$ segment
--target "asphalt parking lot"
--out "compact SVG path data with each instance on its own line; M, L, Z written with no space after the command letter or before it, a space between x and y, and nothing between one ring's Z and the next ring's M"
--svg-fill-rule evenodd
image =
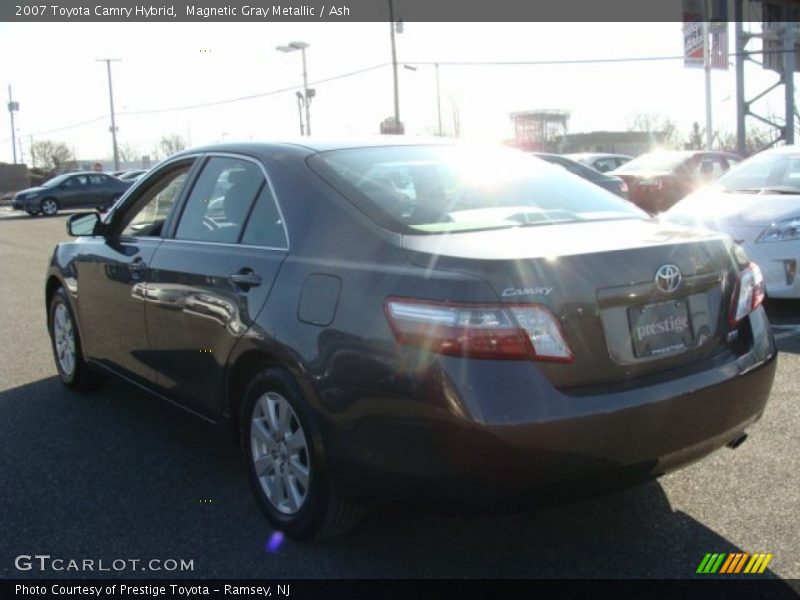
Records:
M587 502L521 515L466 520L386 511L370 514L360 528L350 536L308 545L285 542L273 553L265 548L271 533L249 490L237 448L215 429L121 382L109 381L101 391L82 396L66 390L58 381L46 332L43 293L45 268L54 243L66 238L63 216L30 218L0 207L0 453L0 577L63 576L69 573L20 572L13 566L17 555L48 554L55 558L193 560L194 570L183 572L126 570L111 576L251 577L256 578L533 577L691 577L706 552L771 552L774 556L764 576L798 580L800 573L800 302L770 302L768 308L782 352L770 403L762 420L750 429L750 439L736 451L724 449L698 463L658 480Z

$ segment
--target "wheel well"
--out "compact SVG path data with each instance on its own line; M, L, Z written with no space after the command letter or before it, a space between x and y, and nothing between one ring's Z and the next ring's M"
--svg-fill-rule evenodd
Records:
M58 288L63 287L60 281L56 276L51 276L48 280L46 284L46 304L45 308L48 314L48 324L49 322L49 314L50 304L53 297L55 293Z
M244 393L249 383L257 374L265 369L279 364L277 360L267 352L256 350L249 350L237 359L236 363L232 366L227 380L226 391L226 400L230 418L230 422L233 434L238 440L240 431L240 414Z
M41 200L40 204L44 203L47 200L53 200L60 208L60 203L56 197L51 196L47 196Z

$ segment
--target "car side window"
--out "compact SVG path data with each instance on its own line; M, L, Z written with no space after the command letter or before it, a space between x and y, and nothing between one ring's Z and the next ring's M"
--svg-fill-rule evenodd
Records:
M602 158L594 162L593 168L602 173L604 173L613 170L615 167L615 160L610 158Z
M68 189L73 189L77 187L79 185L77 177L70 177L65 180L61 185L61 187Z
M170 213L187 178L191 163L182 166L171 171L153 185L148 187L142 196L134 202L133 208L124 214L120 226L122 236L149 237L160 236L165 222Z
M223 243L236 243L240 237L252 205L259 191L265 184L265 178L260 167L250 161L226 157L211 157L206 163L196 182L186 203L175 234L175 239Z
M107 183L107 179L105 176L99 175L91 175L90 174L89 179L90 184L95 185L104 185Z
M283 222L274 197L269 186L264 184L259 194L240 242L244 244L284 249L288 248L288 242Z

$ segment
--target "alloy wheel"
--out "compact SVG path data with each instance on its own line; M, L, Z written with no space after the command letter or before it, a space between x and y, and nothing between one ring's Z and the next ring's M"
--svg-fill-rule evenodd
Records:
M253 464L256 476L263 492L274 508L284 515L293 515L303 507L308 497L311 473L310 460L306 436L299 419L288 401L281 394L274 392L266 392L260 396L254 405L251 419L250 438Z
M58 205L55 200L51 199L46 199L42 204L41 208L43 213L48 216L51 216L56 214L58 210Z
M65 304L61 303L56 308L53 321L53 334L55 342L57 358L62 371L65 375L70 376L73 374L76 364L76 355L75 332L73 323L68 309Z

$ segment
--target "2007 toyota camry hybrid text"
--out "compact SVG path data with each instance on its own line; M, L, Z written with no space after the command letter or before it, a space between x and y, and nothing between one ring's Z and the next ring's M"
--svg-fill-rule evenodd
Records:
M230 427L241 443L253 489L272 526L299 540L328 535L353 527L364 506L389 503L409 508L460 513L520 510L580 497L663 474L726 445L736 447L764 410L774 376L776 350L762 306L764 287L761 272L726 235L656 220L630 203L555 166L510 148L398 140L392 142L228 144L185 151L161 163L136 183L102 219L96 212L71 215L67 227L76 240L56 246L45 283L48 320L58 371L65 385L78 389L94 387L103 373L114 373L203 418Z

